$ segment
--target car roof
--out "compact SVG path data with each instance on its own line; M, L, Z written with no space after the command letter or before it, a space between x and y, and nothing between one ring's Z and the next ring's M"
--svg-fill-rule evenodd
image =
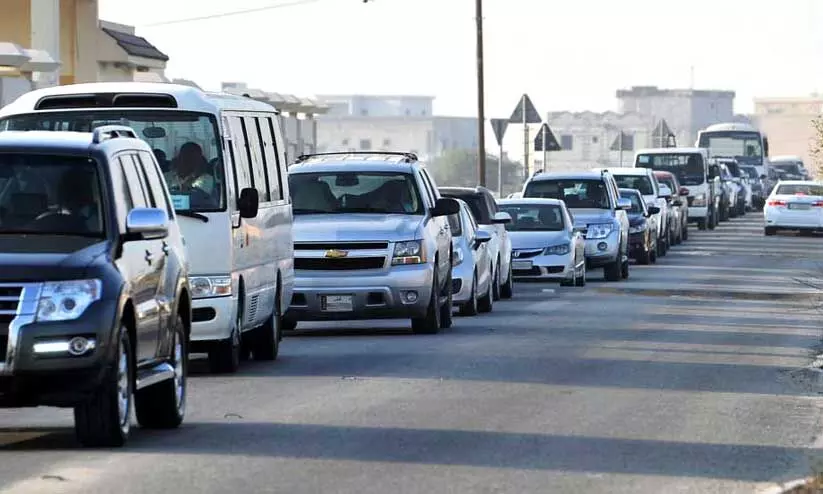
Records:
M707 150L705 148L693 147L672 147L668 148L652 148L640 149L636 151L635 155L642 154L707 154Z
M659 176L673 177L677 177L671 172L663 170L653 170L654 175Z
M553 172L543 172L532 177L529 181L537 181L557 179L589 179L598 180L602 178L601 172L590 171L575 171Z
M438 187L438 189L442 195L450 195L461 196L478 195L486 192L490 193L489 189L481 186L471 187L454 187L446 186L444 187Z
M418 168L423 167L414 163L383 161L353 160L326 160L326 161L295 163L288 167L288 173L292 174L311 173L336 173L349 171L354 172L392 173L392 172L412 174L416 166Z
M561 200L552 198L513 198L509 199L502 199L497 202L500 206L507 205L530 204L537 205L554 205L563 206L565 201Z
M623 167L611 167L607 168L596 168L592 171L604 171L616 176L621 175L644 176L649 174L649 169L645 168Z
M622 193L628 193L642 196L642 194L639 190L635 189L627 188L619 188L619 192Z
M151 152L151 149L146 142L136 138L121 137L105 139L98 143L93 142L93 133L88 133L61 131L6 131L0 133L0 151L5 152L79 155L88 156L95 149L107 150L112 147L111 152L121 149L137 149Z

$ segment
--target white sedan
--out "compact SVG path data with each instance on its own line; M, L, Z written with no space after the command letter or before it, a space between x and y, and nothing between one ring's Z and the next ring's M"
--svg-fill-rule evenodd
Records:
M823 183L811 181L780 181L774 188L766 201L764 212L765 225L764 230L765 235L774 235L779 230L823 231Z

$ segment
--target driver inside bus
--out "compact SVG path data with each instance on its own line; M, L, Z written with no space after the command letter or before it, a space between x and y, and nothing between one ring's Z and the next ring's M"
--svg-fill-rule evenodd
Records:
M181 146L180 150L176 158L172 162L169 171L164 174L170 190L173 191L189 191L193 188L197 188L210 195L213 193L215 185L214 179L208 168L208 162L205 157L201 147L196 143L190 141Z

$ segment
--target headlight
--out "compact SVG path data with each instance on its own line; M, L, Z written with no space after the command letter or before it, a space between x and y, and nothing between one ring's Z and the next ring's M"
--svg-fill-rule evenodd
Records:
M544 249L543 255L564 255L570 253L570 248L569 244L561 244L559 245L550 246Z
M203 298L229 296L232 294L232 280L230 276L196 276L189 278L189 282L192 293L192 298Z
M419 264L426 263L421 240L416 240L412 241L396 242L392 261L392 265Z
M452 264L453 266L457 266L461 264L464 260L464 255L462 250L454 250L452 256Z
M600 224L592 224L588 225L586 239L600 239L605 238L612 232L613 228L613 224L609 223L604 223Z
M696 195L695 194L694 199L692 205L695 206L699 207L706 206L706 195L703 193L700 194Z
M630 226L629 230L629 234L640 233L644 232L647 228L647 222L646 224L645 222L635 226Z
M101 298L102 284L97 278L87 280L78 280L55 282L47 282L43 286L38 303L37 316L37 321L64 321L78 319L90 305Z

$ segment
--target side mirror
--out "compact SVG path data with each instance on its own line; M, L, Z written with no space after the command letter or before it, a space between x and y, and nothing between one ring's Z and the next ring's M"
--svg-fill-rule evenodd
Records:
M258 215L259 201L259 194L257 190L253 188L245 188L241 190L240 196L237 201L237 205L241 218L254 218Z
M488 232L481 230L477 230L475 234L474 243L474 248L476 249L481 245L491 240L492 236Z
M619 198L617 201L617 207L615 208L622 210L630 210L632 207L632 203L630 199L623 198Z
M585 236L585 235L587 232L587 227L583 226L576 226L572 228L573 233L577 233Z
M505 212L497 212L492 219L492 224L508 224L512 222L512 218L509 213Z
M688 196L690 193L689 189L685 187L681 187L679 190L679 195L682 196Z
M449 198L438 198L434 207L430 211L432 217L448 216L454 214L458 214L460 211L460 205L455 199Z
M649 216L659 214L661 210L658 206L650 206L648 207L647 208Z
M157 208L134 208L128 214L126 220L126 229L128 240L138 240L161 239L168 236L169 221L168 216L165 210Z

